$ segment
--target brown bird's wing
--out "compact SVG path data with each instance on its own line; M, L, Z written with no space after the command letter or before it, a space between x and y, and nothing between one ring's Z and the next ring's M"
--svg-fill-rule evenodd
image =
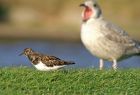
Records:
M139 42L133 39L121 28L116 25L113 24L109 22L108 22L103 26L102 27L102 28L104 32L104 34L107 36L105 36L108 40L112 41L117 44L124 46L126 49L127 50L128 50L128 54L131 53L129 54L138 53ZM127 51L125 52L127 53Z
M50 60L62 60L54 56L45 56Z
M74 64L74 62L67 62L60 59L54 56L43 56L41 60L45 65L51 67L56 66L67 65Z

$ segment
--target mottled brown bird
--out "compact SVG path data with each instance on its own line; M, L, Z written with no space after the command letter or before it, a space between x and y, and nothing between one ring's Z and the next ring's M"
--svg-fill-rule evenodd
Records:
M36 52L30 48L25 48L27 49L24 49L23 53L19 54L21 55L25 55L27 58L28 56L28 58L35 67L37 69L41 71L45 71L56 70L61 68L67 65L76 64L74 62L70 62L62 60L54 56L50 56L46 55Z

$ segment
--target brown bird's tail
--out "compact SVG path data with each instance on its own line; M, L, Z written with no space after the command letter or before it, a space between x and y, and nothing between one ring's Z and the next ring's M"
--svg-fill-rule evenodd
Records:
M136 55L136 56L140 56L140 53L139 53L137 54Z
M76 63L72 61L71 61L65 61L66 66L67 65L71 65Z

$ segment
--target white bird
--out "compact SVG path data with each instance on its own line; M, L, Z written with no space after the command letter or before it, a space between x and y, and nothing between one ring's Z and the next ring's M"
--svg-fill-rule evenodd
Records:
M100 70L102 70L104 65L104 60L110 61L113 62L112 66L115 71L117 68L117 61L120 61L129 57L137 55L140 56L140 42L137 41L131 38L123 29L116 25L106 20L105 19L102 14L102 12L99 5L98 5L97 1L93 0L85 0L85 3L81 4L80 6L84 7L84 11L82 13L82 21L81 34L81 39L86 48L94 55L99 58L100 58Z

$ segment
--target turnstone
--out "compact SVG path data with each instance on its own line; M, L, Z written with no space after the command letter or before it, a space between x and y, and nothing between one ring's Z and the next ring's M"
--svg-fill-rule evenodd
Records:
M83 21L81 29L81 38L83 43L88 50L94 55L100 58L100 69L103 70L104 60L107 60L113 62L113 64L112 66L115 71L117 68L117 62L132 56L139 55L140 57L140 42L137 41L131 38L123 29L116 25L104 19L100 6L98 5L96 0L85 0L85 3L81 4L80 6L84 7L84 11L82 13L82 21Z
M27 58L28 56L28 58L35 67L37 69L41 71L45 71L56 70L61 68L67 65L76 64L73 62L68 62L60 59L54 56L50 56L46 55L36 52L30 48L25 48L27 49L24 49L23 53L19 54L21 55L25 55Z

